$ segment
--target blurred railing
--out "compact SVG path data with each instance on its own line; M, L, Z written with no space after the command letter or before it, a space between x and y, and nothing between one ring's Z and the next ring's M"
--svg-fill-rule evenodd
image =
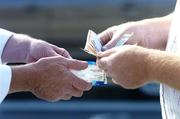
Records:
M34 102L22 102L14 102L10 101L12 102L3 103L1 106L0 111L0 118L5 119L36 119L40 118L47 119L161 119L160 105L156 102L138 102L140 103L134 102L119 102L121 101L115 102L109 102L111 101L105 102L92 102L86 101L82 102L76 101L70 101L54 103Z

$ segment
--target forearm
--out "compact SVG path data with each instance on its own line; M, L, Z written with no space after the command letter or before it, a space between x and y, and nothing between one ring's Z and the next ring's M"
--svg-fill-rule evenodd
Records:
M169 86L180 90L180 55L166 52L162 51L153 50L149 50L147 61L149 74L149 78L152 80L155 80L162 83L169 85Z
M33 73L30 65L23 65L21 66L14 66L10 67L12 68L12 77L9 93L11 93L25 91L30 91L30 86L28 82L29 81L33 78L34 78L35 73L34 75Z
M26 58L28 51L29 53L30 43L30 38L29 40L28 35L26 39L25 40L24 37L25 35L14 34L7 42L2 55L2 59L3 63L24 63L26 62ZM22 36L23 38L21 38Z
M164 50L166 47L167 42L169 33L169 31L171 24L172 14L169 15L164 17L148 19L143 20L138 23L142 26L142 33L144 37L144 39L147 39L145 44L146 44L146 47L149 48Z

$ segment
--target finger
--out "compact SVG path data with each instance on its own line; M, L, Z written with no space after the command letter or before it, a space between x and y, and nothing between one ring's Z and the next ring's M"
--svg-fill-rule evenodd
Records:
M67 68L77 70L82 70L88 67L88 63L87 62L74 59L67 59L67 63L66 61Z
M37 61L35 58L31 57L30 57L27 62L28 63L32 63Z
M63 48L60 48L54 45L52 46L56 53L67 58L72 58L69 53L68 51Z
M104 45L111 40L112 37L115 30L116 30L117 26L112 26L114 27L111 27L102 32L98 35L100 37L102 45Z
M119 85L119 84L116 80L112 79L112 82L115 84Z
M69 94L64 95L61 99L62 100L69 100L73 97Z
M102 50L105 51L112 48L116 46L117 42L121 39L121 35L120 35L116 33L115 32L112 38L107 44L103 46Z
M100 58L102 59L97 59L96 64L97 62L97 66L101 69L106 70L108 65L108 63L107 58Z
M78 89L73 86L70 88L70 90L69 94L75 97L81 97L83 95L83 91L82 91Z
M79 78L73 74L72 73L71 79L72 77L72 83L73 87L74 87L79 90L82 91L87 91L91 89L92 88L92 84L89 83Z
M98 58L107 57L113 53L115 52L115 48L110 49L103 52L98 52L97 55Z
M59 56L49 57L48 56L48 60L51 62L55 62L60 65L64 65L66 68L71 69L78 70L82 70L88 67L88 63L87 62L74 59L71 59L63 57L58 55Z
M44 54L42 50L42 55L40 55L35 59L39 59L45 57L49 57L58 56L60 55L56 53L53 49L49 48L48 50L44 50Z
M55 51L51 50L53 51L47 52L46 56L47 55L46 57L58 56L60 55L55 52Z

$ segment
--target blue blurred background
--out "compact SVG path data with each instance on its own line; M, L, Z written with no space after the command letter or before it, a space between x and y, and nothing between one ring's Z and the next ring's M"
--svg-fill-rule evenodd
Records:
M113 25L117 25L129 21L134 21L147 18L164 16L170 13L174 10L176 0L101 0L0 0L0 27L14 32L28 34L34 37L45 40L58 46L66 48L74 58L85 60L95 60L94 58L82 52L79 48L84 47L86 41L86 37L88 29L91 29L98 33ZM56 103L48 103L38 99L29 93L10 94L0 106L0 119L34 119L38 118L47 119L161 119L161 114L159 100L159 85L155 84L150 84L135 90L126 90L112 84L108 85L108 86L94 87L91 91L87 92L80 98L74 98L69 101L60 101Z

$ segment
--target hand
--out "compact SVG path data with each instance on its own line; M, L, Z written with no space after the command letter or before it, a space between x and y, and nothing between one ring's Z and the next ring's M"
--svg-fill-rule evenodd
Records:
M130 45L126 45L121 47L113 48L109 50L102 52L101 52L98 54L97 65L102 69L110 76L111 76L113 80L116 84L120 85L125 88L129 89L133 89L141 86L150 81L148 74L147 64L146 60L148 56L148 49L147 49L137 46Z
M67 100L71 98L72 96L77 97L78 97L82 96L83 92L83 91L87 91L91 89L91 84L77 77L71 73L69 69L80 70L87 68L87 63L83 61L80 61L72 59L65 58L61 56L54 56L56 57L52 57L42 58L36 62L21 66L20 68L16 67L12 68L13 74L10 92L29 91L30 91L35 95L40 98L49 101L57 101L63 99L63 100Z
M142 28L140 28L140 25L136 23L132 22L133 23L126 23L121 25L115 26L113 26L107 29L101 33L100 32L99 36L101 40L102 45L103 43L103 50L107 50L113 48L121 38L124 34L132 34L133 32L133 36L125 43L128 44L136 44L140 45L145 46L145 42L143 37L144 34L140 32L143 32Z
M34 62L40 59L41 58L45 57L58 56L60 55L67 58L71 58L70 54L64 49L62 48L56 47L58 46L53 45L41 40L32 40L29 51L27 54L26 61L29 63Z
M58 56L60 55L64 57L71 58L71 57L68 52L64 49L51 44L41 40L36 39L26 35L20 34L14 34L8 41L6 47L5 47L3 52L2 59L3 63L29 63L34 62L40 59L41 58L45 57Z
M118 40L120 40L124 34L129 34L133 33L133 36L128 40L126 44L128 44L132 45L136 44L140 46L148 48L155 49L165 50L169 32L169 28L171 19L171 16L170 15L165 17L159 18L150 19L134 22L130 22L116 26L111 27L99 34L100 40L101 38L101 43L104 45L103 50L106 50L112 48L117 44Z

